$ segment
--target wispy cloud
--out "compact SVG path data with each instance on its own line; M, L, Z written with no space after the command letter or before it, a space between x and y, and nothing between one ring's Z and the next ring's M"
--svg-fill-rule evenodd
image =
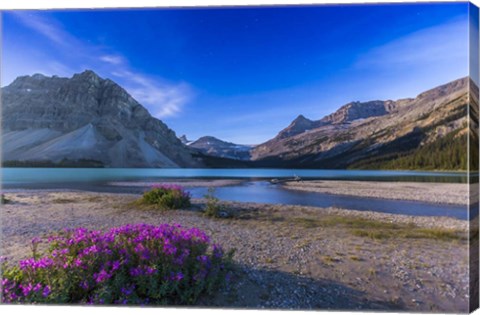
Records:
M72 76L75 72L80 72L88 68L98 72L101 76L113 78L121 85L136 99L150 111L152 115L158 118L163 118L177 115L181 113L184 107L193 97L192 89L189 84L183 82L175 83L159 77L135 71L130 65L131 61L120 53L111 48L93 44L89 42L83 41L64 29L60 23L54 19L36 12L20 11L14 11L7 13L13 15L19 22L47 39L49 44L53 45L60 53L56 58L46 53L34 57L33 55L23 56L22 61L14 63L23 65L17 69L13 64L4 71L4 77L10 78L30 73L31 74L38 72L48 75ZM10 54L10 59L19 60L14 54Z
M124 63L124 59L122 56L116 55L104 55L100 57L100 59L101 61L109 63L113 65L118 65Z
M373 48L360 55L348 71L350 80L345 81L343 85L345 91L344 95L348 95L351 100L365 101L375 99L395 99L415 96L428 89L468 75L468 17L463 17L432 27L423 29L395 39Z
M468 19L461 19L437 26L418 31L397 39L375 48L360 56L355 65L358 68L384 68L395 69L399 67L408 68L418 66L422 67L429 64L436 64L448 62L452 62L457 65L459 61L466 61L468 57Z
M53 19L45 17L40 14L34 12L22 11L9 11L8 13L15 17L19 22L33 30L42 35L54 43L59 46L66 47L77 44L80 44L80 41L63 29L63 28L58 22ZM77 49L81 47L80 45Z
M126 70L122 70L118 71L113 71L111 74L126 81L126 87L131 94L142 104L148 104L152 114L156 117L163 118L173 116L175 116L181 112L184 105L189 101L190 101L193 94L191 88L188 84L184 83L175 84L162 82L159 80L154 80L146 76Z

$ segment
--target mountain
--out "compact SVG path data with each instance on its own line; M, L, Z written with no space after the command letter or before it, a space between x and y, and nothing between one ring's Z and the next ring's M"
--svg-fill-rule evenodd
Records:
M250 160L250 150L252 149L250 146L234 144L235 143L226 142L211 136L204 136L193 142L189 144L189 147L197 150L205 155L210 156L228 159L237 160L241 160L246 161Z
M467 137L469 133L472 140L478 139L477 135L468 130L470 116L470 127L478 125L478 110L472 107L468 116L468 104L478 102L478 87L468 78L459 79L424 92L415 97L391 101L350 102L333 113L318 120L312 120L300 115L274 138L257 146L247 146L226 142L213 137L203 137L191 143L185 136L177 138L174 132L162 122L154 117L122 88L111 80L101 78L92 71L87 70L70 78L47 77L40 74L19 77L7 87L2 88L2 156L5 166L93 166L116 167L237 167L321 168L400 169L446 169L451 170L466 169L467 157Z
M190 145L188 144L192 143L192 141L187 139L186 135L181 135L183 136L179 137L179 140L185 145Z
M40 74L19 77L7 87L2 88L2 120L3 160L7 165L45 163L51 163L55 165L79 164L86 165L99 165L107 167L191 167L198 166L199 162L193 158L191 152L163 122L151 116L145 108L116 83L108 79L103 79L92 71L88 70L69 78L47 77Z
M381 168L466 169L466 153L467 116L469 95L468 91L470 82L469 78L463 78L421 93L415 98L404 99L393 101L352 102L343 106L334 113L316 121L300 116L274 138L257 146L251 151L252 159L258 166L322 168Z
M358 102L352 102L347 104L343 106L333 114L327 116L319 121L325 124L337 124L348 123L356 120L385 115L395 109L395 103L391 101L371 101L366 103Z
M283 139L294 136L301 133L305 132L305 131L317 128L323 125L324 124L320 121L313 121L306 118L302 115L299 115L289 126L281 131L280 132L277 137L279 139Z

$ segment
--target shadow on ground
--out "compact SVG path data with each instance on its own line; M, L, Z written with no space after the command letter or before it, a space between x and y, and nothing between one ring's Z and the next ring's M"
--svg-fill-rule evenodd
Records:
M363 292L351 288L343 284L329 280L320 280L301 275L297 275L280 271L261 269L253 269L249 267L237 265L233 276L225 288L211 299L200 301L199 306L226 308L273 309L326 310L379 310L394 311L405 310L404 306L398 301L369 300Z

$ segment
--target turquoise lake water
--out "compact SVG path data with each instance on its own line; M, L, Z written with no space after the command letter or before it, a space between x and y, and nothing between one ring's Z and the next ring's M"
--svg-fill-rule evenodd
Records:
M3 168L2 173L2 181L4 185L23 183L26 184L64 182L99 182L133 180L152 181L164 178L225 178L248 179L292 178L299 175L302 179L360 180L369 180L376 181L380 180L395 181L434 182L467 182L467 173L449 172L388 171L366 170L306 170L284 169L156 169L134 168Z
M466 220L477 215L479 210L469 215L467 206L463 205L437 204L413 201L382 199L299 191L284 189L282 185L271 184L270 179L291 179L295 176L299 176L304 180L314 179L337 180L394 181L427 182L444 182L467 183L467 173L447 173L403 171L313 170L259 169L118 169L108 168L104 169L54 168L4 168L2 172L2 183L4 189L75 189L100 192L132 192L140 194L149 187L135 186L136 182L158 183L164 180L180 179L184 180L193 179L246 179L239 184L216 188L215 194L219 199L233 201L312 206L321 207L334 207L364 211L372 211L396 214L403 214L421 216L446 216ZM186 188L196 198L201 198L207 191L206 187ZM114 182L123 182L122 186L115 185Z

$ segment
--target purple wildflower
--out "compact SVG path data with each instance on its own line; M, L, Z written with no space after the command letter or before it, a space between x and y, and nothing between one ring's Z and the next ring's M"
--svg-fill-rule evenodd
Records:
M223 251L221 247L217 244L214 244L213 247L213 256L216 258L221 258L223 255Z
M134 267L136 268L131 268L129 272L129 273L132 277L136 277L142 275L143 275L142 269L138 267Z
M121 293L125 295L126 296L128 296L132 294L135 288L135 287L133 284L132 286L128 288L122 287L121 289Z
M179 272L175 275L174 276L172 280L177 281L181 281L184 277L184 276L182 272Z
M81 267L82 265L82 263L81 259L77 258L75 258L73 262L73 266L77 267Z
M147 275L151 275L157 272L157 270L156 269L149 266L148 265L145 269L145 274Z
M200 255L202 256L198 256L197 259L197 260L203 264L207 264L208 260L208 257L205 255Z
M112 265L112 271L115 271L119 269L121 264L120 261L114 261Z
M218 244L212 244L212 252L207 251L210 245L209 237L202 231L194 228L185 230L178 224L156 226L145 224L138 224L113 228L106 232L88 230L83 228L68 230L58 236L50 237L51 249L49 255L38 259L28 259L20 261L20 272L24 272L23 280L17 282L6 278L1 280L2 288L2 302L18 302L33 301L41 295L46 298L52 294L52 288L43 284L46 277L67 277L58 284L69 283L70 275L83 277L76 289L85 294L93 289L103 289L107 280L113 277L123 282L115 294L118 298L102 301L99 296L83 296L82 300L91 303L147 303L151 302L135 295L136 277L148 277L160 273L168 286L176 282L186 281L186 270L198 270L193 276L193 281L208 281L208 277L219 277L220 271L225 269L221 260L225 254ZM127 272L127 277L116 277L123 269ZM36 273L48 267L48 272ZM176 190L182 187L168 187ZM162 266L159 271L155 266ZM231 277L227 273L226 280ZM68 273L61 269L68 269Z
M97 274L94 274L94 278L97 283L99 283L103 282L111 277L111 275L103 269Z
M29 283L25 286L24 287L21 283L19 286L19 287L22 291L23 296L28 296L33 289L33 287L32 283Z
M33 245L41 243L43 241L38 237L34 237L31 241L31 242Z
M49 287L48 285L44 287L42 294L43 297L45 298L49 296L51 292L51 290L50 285Z
M36 292L40 291L42 288L42 284L38 283L33 287L33 291Z
M80 283L80 287L85 290L87 290L89 287L88 282L85 280Z

